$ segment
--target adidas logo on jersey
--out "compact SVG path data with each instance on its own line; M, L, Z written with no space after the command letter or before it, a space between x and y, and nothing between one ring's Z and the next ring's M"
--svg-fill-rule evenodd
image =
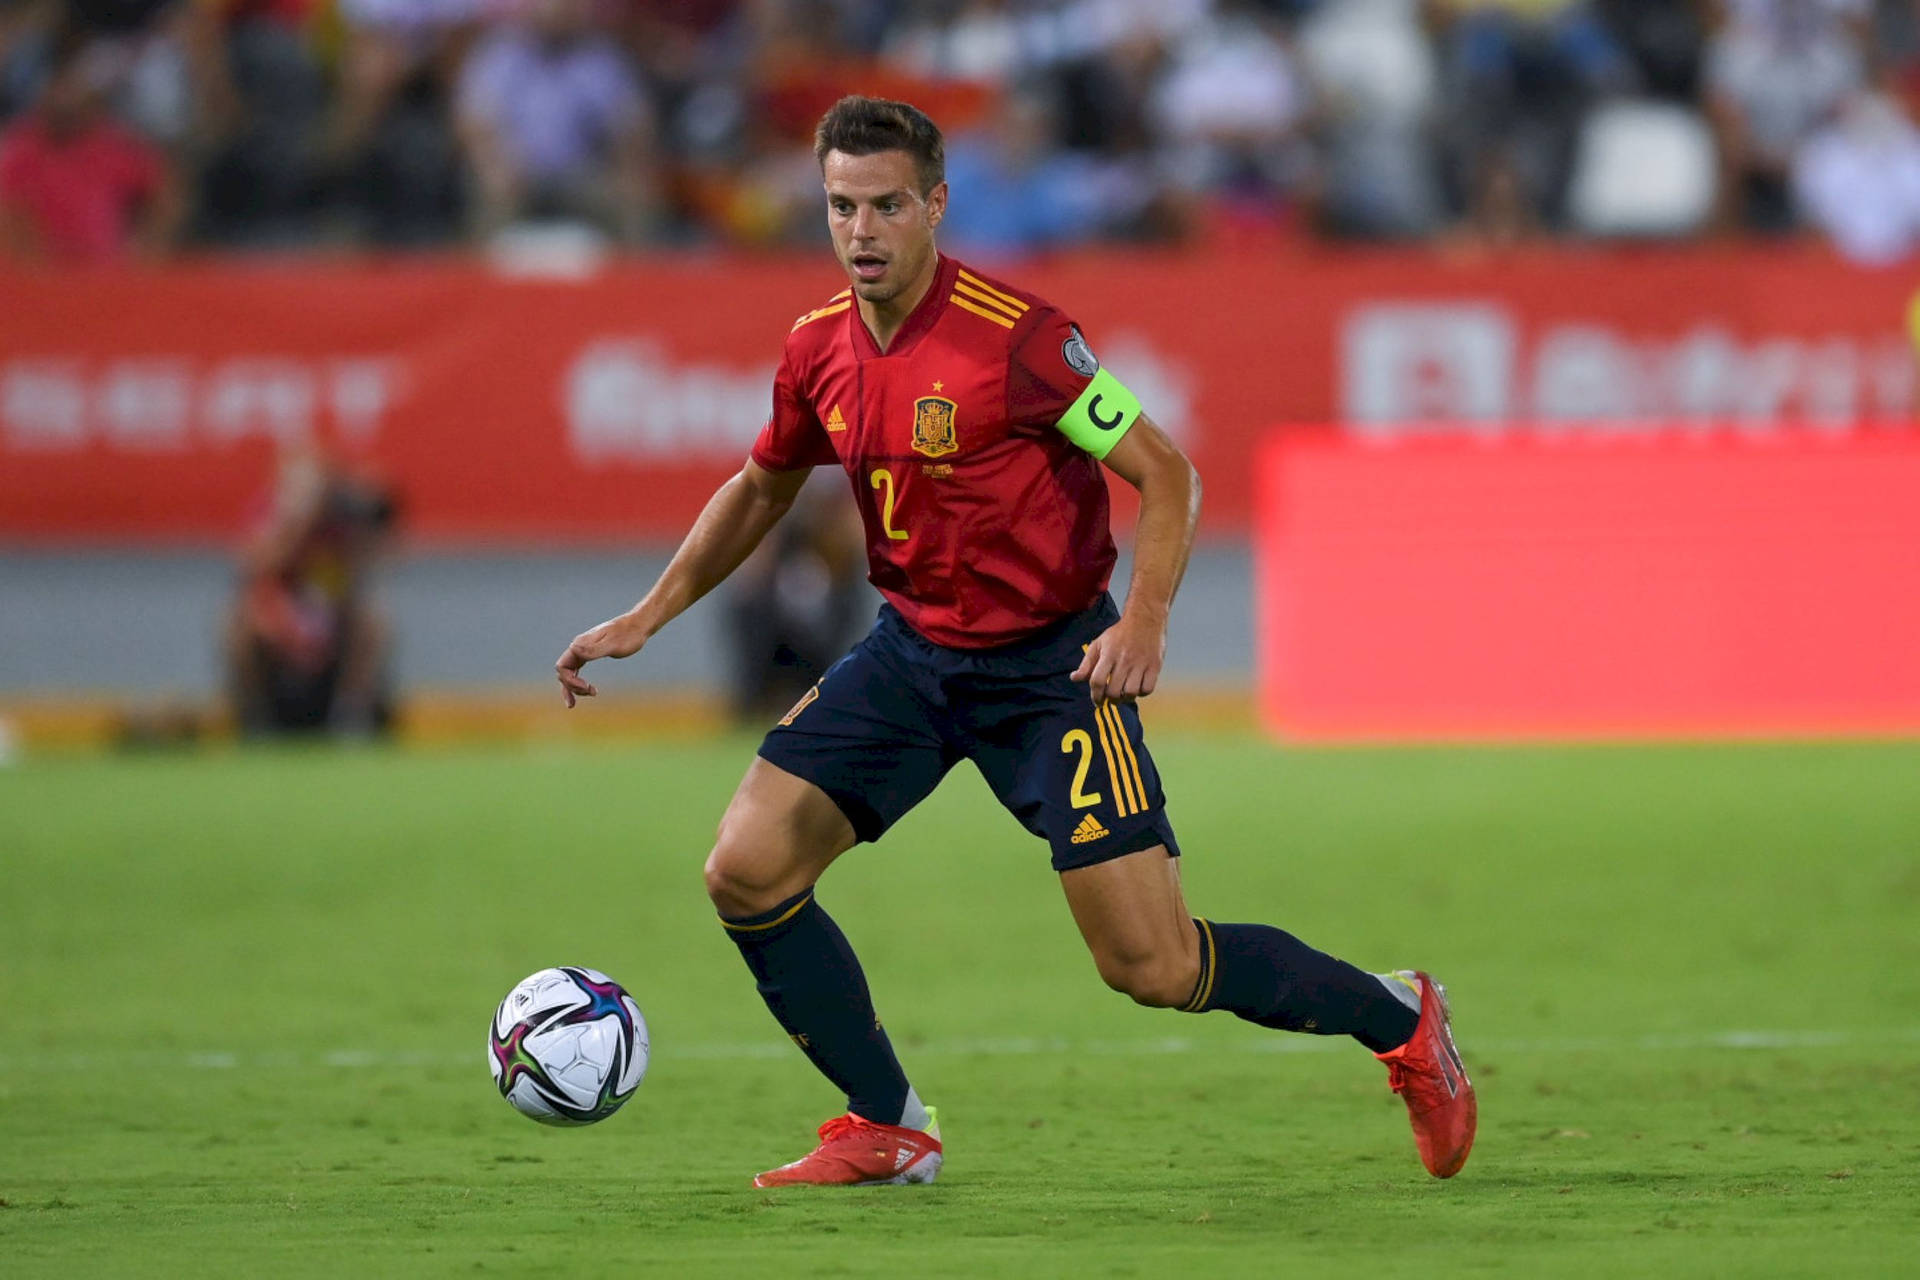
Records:
M1104 838L1111 833L1102 825L1093 814L1087 813L1071 835L1071 842L1076 845L1088 843Z
M832 406L824 424L826 430L831 433L844 432L848 426L842 414L840 406L836 403Z

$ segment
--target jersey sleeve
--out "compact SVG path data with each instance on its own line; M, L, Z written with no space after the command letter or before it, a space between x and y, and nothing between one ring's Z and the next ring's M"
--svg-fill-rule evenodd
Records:
M1140 417L1140 403L1112 374L1102 367L1076 325L1056 309L1050 308L1030 319L1022 334L1017 334L1009 359L1008 416L1016 424L1050 427L1096 458L1104 458Z
M830 439L814 411L800 390L789 353L783 357L774 381L770 417L753 445L750 456L755 463L768 471L789 471L836 463L838 458Z

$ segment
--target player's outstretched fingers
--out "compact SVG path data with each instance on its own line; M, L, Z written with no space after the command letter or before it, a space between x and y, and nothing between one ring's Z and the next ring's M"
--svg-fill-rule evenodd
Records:
M579 674L579 668L596 656L582 644L583 636L574 641L555 663L556 676L563 689L566 706L570 708L576 705L576 697L592 697L597 695L597 689Z

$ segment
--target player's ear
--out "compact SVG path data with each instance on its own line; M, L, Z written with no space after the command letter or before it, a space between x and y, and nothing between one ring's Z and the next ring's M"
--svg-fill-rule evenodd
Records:
M934 186L928 193L926 199L929 228L936 227L944 216L948 195L948 184L943 181Z

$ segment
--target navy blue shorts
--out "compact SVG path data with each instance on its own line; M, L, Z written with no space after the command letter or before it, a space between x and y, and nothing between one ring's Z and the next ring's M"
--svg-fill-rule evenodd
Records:
M1119 618L1112 598L1010 646L966 651L937 645L914 632L891 606L883 606L874 628L765 736L759 756L822 789L846 815L860 841L874 841L929 793L958 761L971 758L1001 803L1025 828L1049 841L1055 870L1080 868L1160 844L1178 856L1158 772L1144 743L1139 715L1133 703L1094 703L1085 685L1070 681L1088 643Z

